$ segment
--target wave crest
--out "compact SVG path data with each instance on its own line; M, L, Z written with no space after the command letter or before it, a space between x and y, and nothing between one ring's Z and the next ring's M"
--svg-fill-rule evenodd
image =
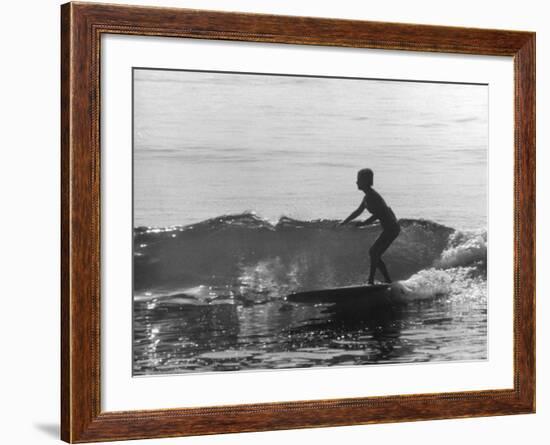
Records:
M203 286L207 289L216 289L213 296L260 299L279 298L291 292L361 284L366 282L369 265L368 250L380 232L380 226L361 227L349 226L338 228L335 220L302 221L286 217L281 217L277 223L270 223L251 212L237 215L224 215L187 226L160 228L139 227L134 230L134 287L138 295L148 291L164 293ZM447 292L454 286L452 268L474 268L477 275L485 274L486 236L484 232L460 232L434 222L425 220L401 219L401 234L384 255L384 259L394 280L402 280L397 287L401 294L421 299Z

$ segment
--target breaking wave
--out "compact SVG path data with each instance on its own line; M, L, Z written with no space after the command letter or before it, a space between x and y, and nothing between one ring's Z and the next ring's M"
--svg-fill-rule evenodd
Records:
M134 229L134 292L137 300L160 299L166 303L179 304L227 303L232 302L251 303L280 298L297 291L365 284L369 266L368 249L380 232L379 226L358 227L354 226L337 227L337 221L329 220L302 221L283 217L275 225L250 212L236 215L225 215L192 225L163 228L138 227ZM486 232L482 230L468 232L460 231L426 220L401 219L401 234L384 255L384 259L395 282L391 291L405 301L426 299L444 295L479 297L485 295L486 283Z

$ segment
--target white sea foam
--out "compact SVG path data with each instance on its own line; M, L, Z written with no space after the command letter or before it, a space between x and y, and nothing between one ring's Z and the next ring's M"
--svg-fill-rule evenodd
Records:
M431 268L420 271L409 278L392 284L391 288L392 296L395 296L398 300L409 301L413 301L426 299L430 299L450 293L452 279L447 271Z
M481 262L485 263L487 254L487 232L484 230L477 230L473 231L456 231L450 235L448 247L442 253L440 258L435 265L441 268L446 268L469 265Z

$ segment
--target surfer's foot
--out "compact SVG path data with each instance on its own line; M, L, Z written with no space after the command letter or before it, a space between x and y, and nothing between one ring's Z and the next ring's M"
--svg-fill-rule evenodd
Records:
M369 279L367 282L368 285L374 285L374 281L373 279Z

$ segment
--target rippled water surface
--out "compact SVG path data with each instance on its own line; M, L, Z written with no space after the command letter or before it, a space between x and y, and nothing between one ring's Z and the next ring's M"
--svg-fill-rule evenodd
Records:
M156 302L140 302L136 303L135 357L134 368L135 374L179 373L191 371L211 371L257 369L298 368L316 366L348 365L482 359L486 358L486 307L483 301L457 301L446 297L434 302L412 304L402 307L361 311L360 306L340 309L337 305L299 306L279 301L242 305L227 299L202 305L176 303L163 305Z

